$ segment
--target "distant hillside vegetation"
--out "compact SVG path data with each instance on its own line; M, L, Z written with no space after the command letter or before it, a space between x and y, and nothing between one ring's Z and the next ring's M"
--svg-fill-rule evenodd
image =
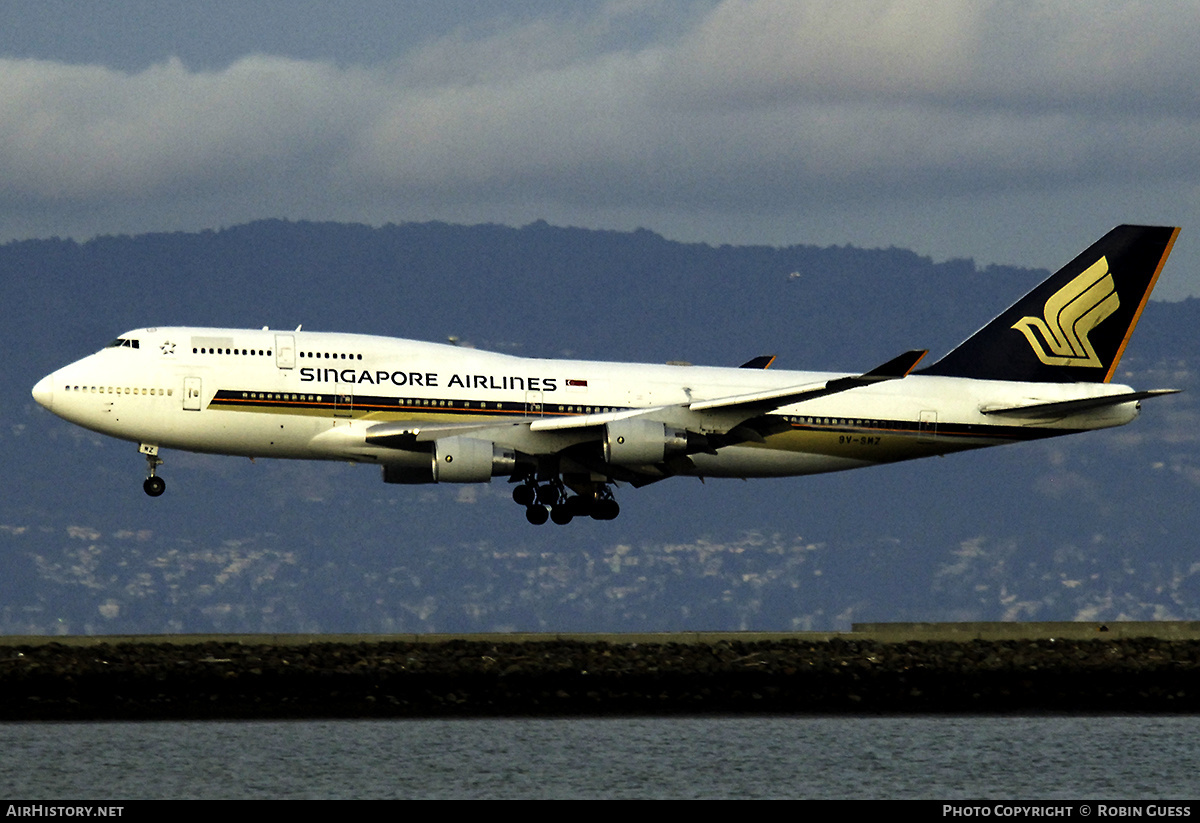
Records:
M1141 388L1181 387L1189 393L1146 403L1142 418L1125 429L841 475L756 482L675 480L618 493L624 511L618 522L529 527L502 482L476 487L385 487L374 468L165 454L170 491L155 502L140 492L143 464L134 447L80 431L34 406L28 391L38 378L134 327L177 324L346 330L440 341L453 334L470 345L524 355L736 365L758 354L779 354L775 368L860 370L919 346L941 355L1042 279L1046 271L934 261L902 249L732 247L672 242L650 231L616 232L554 227L541 222L518 228L427 223L379 227L270 220L215 231L7 243L0 248L4 399L0 443L5 469L0 506L0 632L617 630L845 628L851 620L1200 617L1199 515L1194 502L1200 479L1195 398L1200 300L1149 304L1118 377Z

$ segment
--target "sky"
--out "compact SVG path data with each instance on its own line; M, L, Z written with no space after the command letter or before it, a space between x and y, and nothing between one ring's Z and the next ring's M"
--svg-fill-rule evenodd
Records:
M519 226L541 219L553 224L624 230L644 227L676 240L723 244L897 246L932 256L1055 269L1118 223L1170 224L1184 227L1155 296L1168 300L1200 295L1200 4L1192 2L991 2L983 0L905 2L750 0L448 0L236 1L0 0L0 240L218 228L267 217L385 223L434 220Z

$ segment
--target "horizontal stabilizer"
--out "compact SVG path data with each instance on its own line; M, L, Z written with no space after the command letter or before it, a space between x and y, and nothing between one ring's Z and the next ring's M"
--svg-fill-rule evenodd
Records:
M1071 400L996 409L985 409L981 412L986 415L1000 415L1021 418L1040 418L1061 417L1101 408L1137 401L1144 399L1177 393L1181 390L1167 389L1158 389Z

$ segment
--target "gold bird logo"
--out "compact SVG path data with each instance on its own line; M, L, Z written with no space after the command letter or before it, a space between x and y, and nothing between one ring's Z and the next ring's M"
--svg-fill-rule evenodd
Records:
M1102 256L1099 260L1056 292L1046 301L1043 318L1026 316L1011 327L1024 333L1035 354L1043 364L1056 366L1099 367L1103 365L1088 337L1091 331L1118 309L1120 302L1106 258Z

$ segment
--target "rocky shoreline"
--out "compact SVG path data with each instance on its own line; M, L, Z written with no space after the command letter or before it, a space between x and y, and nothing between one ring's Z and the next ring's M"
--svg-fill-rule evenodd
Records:
M717 714L1131 713L1191 713L1200 711L1200 641L1151 638L884 641L859 639L674 642L635 642L572 640L509 641L500 636L492 640L278 644L215 641L12 645L0 648L0 720L240 719Z

